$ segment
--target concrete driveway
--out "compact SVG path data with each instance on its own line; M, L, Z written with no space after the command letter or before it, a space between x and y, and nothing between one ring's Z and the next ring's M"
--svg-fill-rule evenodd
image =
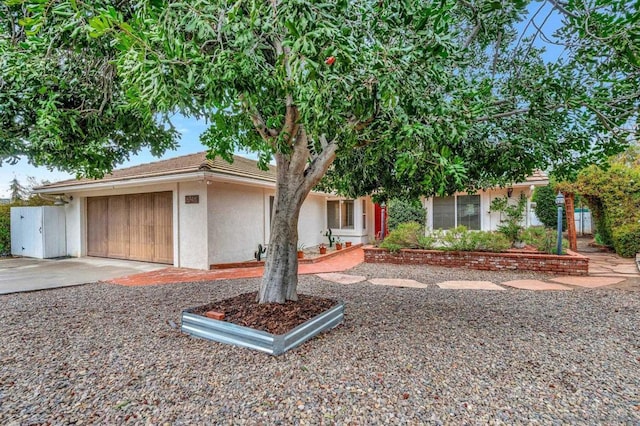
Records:
M85 257L85 258L51 259L13 258L0 259L0 294L57 288L107 280L123 276L167 268L169 265L109 259Z

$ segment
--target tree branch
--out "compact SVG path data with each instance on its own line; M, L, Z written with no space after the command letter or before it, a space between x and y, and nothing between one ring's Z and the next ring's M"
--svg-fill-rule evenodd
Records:
M309 164L304 173L305 178L303 183L298 190L302 191L306 194L319 182L335 159L338 145L335 139L327 144L326 148Z
M547 0L553 7L553 8L557 10L566 16L567 16L571 18L578 18L578 16L573 13L569 11L564 7L566 6L562 4L557 0Z
M491 116L483 116L476 119L475 120L476 122L480 122L489 121L495 119L510 117L510 116L527 113L531 110L528 108L522 108L524 109L519 109L505 112L496 114Z
M463 49L467 49L476 37L479 32L481 28L481 23L478 22L469 36L465 42L463 46Z

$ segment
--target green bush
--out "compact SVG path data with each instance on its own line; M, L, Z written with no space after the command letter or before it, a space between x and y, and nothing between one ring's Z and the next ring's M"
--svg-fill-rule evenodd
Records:
M521 235L522 240L525 244L533 246L539 251L550 254L557 254L557 230L545 228L541 226L536 227L530 227L524 230ZM568 240L563 238L562 243L562 253L566 253L566 249L568 248Z
M433 249L453 251L484 251L499 252L506 251L511 245L510 241L503 235L497 232L469 231L466 227L462 226L446 231L435 230L425 234L424 229L419 223L413 222L400 224L387 237L379 246L393 252L397 252L403 248L410 248Z
M555 203L555 199L558 193L552 185L541 187L536 187L533 194L532 201L536 203L534 210L537 217L543 223L546 228L557 229L557 206ZM563 211L563 230L566 230L566 215Z
M499 212L500 216L500 223L498 226L498 231L508 238L512 244L522 240L520 235L523 229L522 225L526 203L527 202L525 197L521 195L515 204L509 202L509 198L507 196L503 197L498 197L491 201L490 212Z
M594 166L587 167L580 172L575 184L576 189L588 203L591 210L594 225L600 242L613 247L620 256L632 256L637 248L639 238L636 230L640 223L640 164L626 161L622 158L610 160L608 168L601 168Z
M419 200L415 200L409 201L401 199L391 199L387 204L387 212L388 216L387 221L389 231L393 231L400 223L415 222L425 226L426 222L426 212Z
M626 224L613 229L613 234L612 232L614 248L617 254L624 257L632 257L636 255L636 253L640 253L640 223L635 224Z
M502 252L507 251L512 245L511 240L501 233L495 232L489 232L477 231L475 232L471 232L473 251Z
M442 244L441 249L455 251L474 251L473 241L471 235L471 234L465 226L459 226L444 232L441 240Z
M389 234L380 245L380 247L385 248L391 251L397 251L401 248L420 248L419 237L424 234L424 229L422 225L416 222L408 222L406 223L401 223L392 231Z
M0 256L5 256L11 254L11 247L10 224L10 205L1 205L0 208Z

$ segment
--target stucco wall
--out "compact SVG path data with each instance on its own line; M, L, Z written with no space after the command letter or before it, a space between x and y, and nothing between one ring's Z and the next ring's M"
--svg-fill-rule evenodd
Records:
M208 186L209 202L208 214L209 264L251 260L258 244L264 244L264 228L265 190L261 188L242 185L213 182Z
M326 240L322 233L325 228L326 216L326 196L309 195L303 205L300 214L298 223L299 241L307 247L315 246Z
M177 210L177 218L174 217L174 252L178 251L179 261L177 266L186 268L205 269L209 268L208 256L209 244L206 231L208 218L208 194L206 182L197 181L195 182L182 182L177 184L177 209L174 203L174 216ZM199 203L187 204L184 196L192 196L197 194ZM176 221L178 225L178 230L175 229ZM176 242L176 232L179 236Z
M66 243L67 255L73 257L80 257L86 254L86 249L83 244L84 224L83 212L85 203L85 199L75 195L73 199L65 207L66 229Z

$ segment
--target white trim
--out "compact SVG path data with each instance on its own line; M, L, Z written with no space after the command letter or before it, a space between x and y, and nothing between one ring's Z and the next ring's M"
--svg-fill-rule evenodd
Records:
M173 205L172 204L173 212L173 252L174 260L173 264L176 268L181 266L180 251L180 211L179 204L180 196L179 192L180 188L180 183L175 181L174 188L172 191L173 195L172 199Z
M146 177L135 177L104 181L98 180L94 182L80 182L48 188L35 189L33 193L52 194L61 194L69 192L73 192L88 191L102 189L112 189L128 187L132 187L189 181L197 181L197 180L240 184L249 186L276 189L276 181L266 181L258 179L217 173L208 171L197 171L199 172L180 173L176 173L158 176ZM327 195L326 193L315 191L310 192L314 195Z
M176 174L144 178L136 178L127 180L109 181L98 181L91 183L75 183L64 186L60 186L53 188L44 188L34 190L35 193L55 193L76 192L88 190L107 189L112 189L124 187L132 187L184 181L205 180L205 172L192 172L194 173Z

